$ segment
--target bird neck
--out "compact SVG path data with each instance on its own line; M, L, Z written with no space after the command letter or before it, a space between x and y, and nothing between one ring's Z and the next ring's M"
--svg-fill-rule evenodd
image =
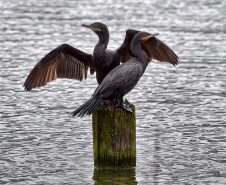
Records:
M105 40L105 41L98 40L100 41L97 43L96 47L100 48L107 49L108 41Z
M102 58L106 52L107 47L107 43L105 42L103 42L99 41L95 47L94 50L94 56L95 58L99 56Z
M134 56L138 58L139 61L143 63L145 67L148 65L148 57L146 53L146 52L141 49L141 43L134 43L132 40L130 47L131 50Z
M108 51L106 51L109 39L109 35L107 34L103 34L105 35L97 35L99 36L99 40L94 49L94 57L95 61L98 61L96 62L100 63L105 59L102 57L106 56L106 52Z
M99 36L99 40L97 44L98 45L102 47L104 47L104 49L106 49L109 41L109 32L107 31L103 33L100 33L102 34L97 36Z
M109 34L104 34L106 35L99 36L99 40L97 44L94 49L94 53L95 59L98 55L99 56L103 57L106 52L107 47L109 39Z

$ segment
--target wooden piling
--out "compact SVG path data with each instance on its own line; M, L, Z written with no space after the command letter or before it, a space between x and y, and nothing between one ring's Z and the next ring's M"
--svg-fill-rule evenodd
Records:
M111 108L113 109L105 108L100 107L95 110L92 115L93 137L94 159L94 167L101 169L126 169L130 168L135 167L136 163L136 128L135 109L134 105L130 104L131 107L133 111L133 114L127 111L120 108ZM126 103L130 103L128 101Z
M96 168L94 168L93 179L95 183L93 184L98 185L107 185L111 184L116 185L137 185L138 183L136 179L136 177L135 168L119 170L100 170Z

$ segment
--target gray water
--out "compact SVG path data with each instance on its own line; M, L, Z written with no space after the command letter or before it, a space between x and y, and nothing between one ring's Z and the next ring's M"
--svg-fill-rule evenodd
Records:
M141 0L132 1L102 0L82 1L62 0L55 1L39 0L0 0L0 124L0 184L138 184L226 184L226 53L226 0L157 1ZM30 92L24 91L23 84L30 71L39 60L52 49L64 42L91 54L97 41L97 36L91 31L81 27L81 24L89 24L95 21L104 22L109 28L111 37L108 49L117 49L123 41L126 29L131 28L161 34L157 37L171 47L180 58L180 64L175 67L169 64L153 61L148 67L144 75L135 89L125 97L136 106L137 116L137 164L135 169L118 173L114 172L99 172L94 170L91 117L77 118L70 117L70 113L87 100L92 94L97 86L95 76L89 75L87 81L80 82L66 79L59 79L41 88L35 89Z

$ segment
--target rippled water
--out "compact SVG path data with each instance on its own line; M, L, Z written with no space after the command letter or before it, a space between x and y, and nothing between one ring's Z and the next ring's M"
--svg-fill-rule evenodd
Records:
M138 0L134 1L92 0L71 1L67 0L61 1L19 0L0 0L0 7L0 138L0 184L100 184L105 182L115 184L226 184L226 87L225 83L226 65L226 1L217 0L185 1L158 1ZM72 118L69 114L90 97L97 84L94 76L89 76L87 81L81 82L59 79L42 88L36 89L30 92L25 92L22 86L31 69L47 52L63 43L67 43L84 51L91 53L97 41L97 35L79 25L88 24L95 21L101 21L108 24L111 36L109 48L116 49L123 41L126 29L131 28L160 34L158 38L168 44L180 56L180 64L176 67L166 64L154 62L150 64L141 80L134 90L125 97L137 107L137 165L135 169L121 173L105 172L100 173L94 170L93 158L91 118Z

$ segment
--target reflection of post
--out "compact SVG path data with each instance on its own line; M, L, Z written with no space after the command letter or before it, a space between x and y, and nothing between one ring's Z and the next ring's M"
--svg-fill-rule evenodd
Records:
M95 181L95 185L104 184L115 184L132 185L137 185L137 183L135 175L135 168L131 168L133 169L125 170L104 170L94 169L94 173L93 180Z
M152 176L153 174L153 184L159 184L159 176L162 171L161 166L161 164L162 160L160 156L161 151L161 147L160 138L163 134L164 133L159 132L159 129L157 129L154 131L154 135L153 138L152 138L154 142L153 145L153 160L154 166L153 164L154 170Z
M136 164L136 135L135 112L135 106L130 104L133 110L133 114L127 111L120 108L115 108L111 109L105 108L97 108L92 115L93 133L94 160L94 164L96 168L103 169L110 169L129 168L133 168Z

